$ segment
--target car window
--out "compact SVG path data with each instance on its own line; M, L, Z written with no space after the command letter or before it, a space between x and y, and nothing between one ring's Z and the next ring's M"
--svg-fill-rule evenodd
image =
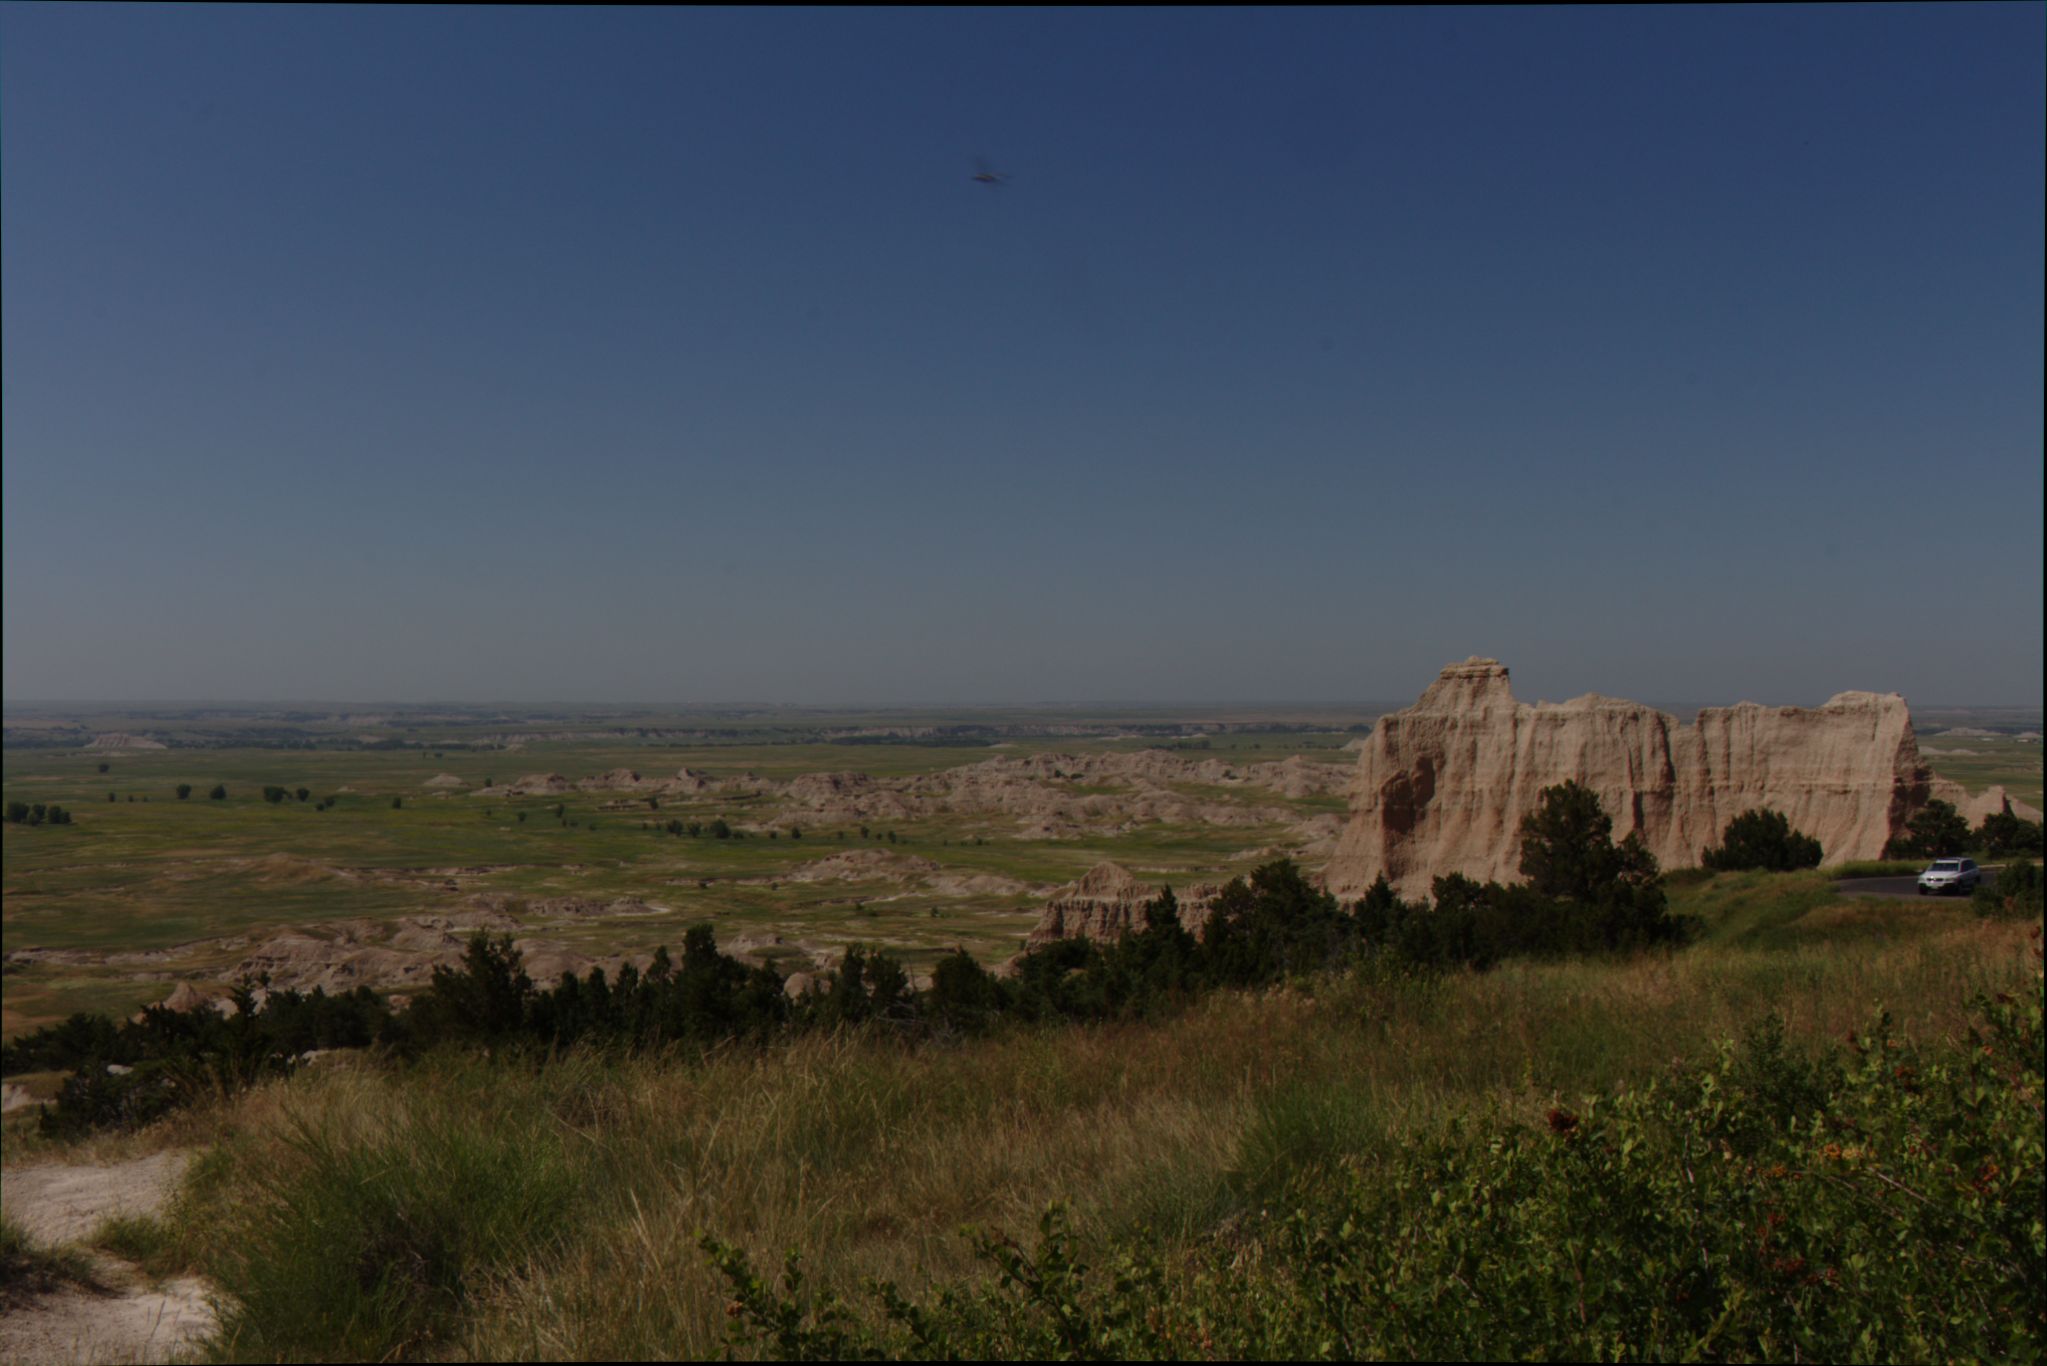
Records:
M1960 864L1954 860L1937 860L1931 866L1929 871L1944 872L1960 871Z
M1961 865L1962 871L1969 871L1973 870L1977 867L1972 860L1963 860Z

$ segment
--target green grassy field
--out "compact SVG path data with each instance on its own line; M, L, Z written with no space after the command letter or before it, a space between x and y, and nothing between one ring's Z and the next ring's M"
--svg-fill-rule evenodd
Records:
M856 941L889 945L916 971L958 946L994 963L1014 953L1038 914L1029 892L967 894L897 880L786 882L792 869L846 849L881 849L936 862L944 874L1001 877L1034 889L1069 881L1106 857L1178 883L1227 876L1261 862L1258 850L1289 838L1288 825L1164 826L1055 840L1021 838L1014 818L967 814L911 821L842 822L806 829L803 838L677 838L659 829L668 820L764 825L780 815L776 800L729 793L646 801L616 792L491 799L424 785L444 773L473 787L554 772L575 780L626 767L656 778L687 768L719 778L791 779L809 773L856 770L884 778L924 774L1001 757L1146 749L1144 740L1065 738L988 746L778 744L712 745L534 743L519 752L232 749L93 752L10 749L0 767L8 800L62 804L75 812L72 826L4 826L5 931L9 947L126 957L121 963L10 963L4 1025L9 1034L78 1009L131 1010L168 993L174 977L221 972L240 957L244 938L285 927L465 910L474 897L636 899L663 909L659 915L549 929L550 937L589 954L647 952L707 919L723 937L776 935L829 949ZM1181 750L1178 757L1260 762L1296 754L1340 764L1347 733L1217 737L1219 748ZM1341 812L1342 800L1190 787L1188 796L1284 809L1295 819ZM309 789L310 801L264 802L265 785ZM1074 796L1118 789L1067 785Z
M1975 794L1994 784L2005 786L2012 796L2039 809L2043 807L2042 748L2039 740L2021 740L2007 736L1975 737L1936 737L1922 740L1922 751L1936 772L1959 783Z
M768 827L781 815L775 798L728 794L660 798L658 811L623 793L480 799L473 788L551 772L576 780L623 768L661 779L687 768L719 778L785 782L806 774L855 771L895 779L1032 754L1163 751L1179 759L1255 763L1295 756L1347 767L1351 721L1322 730L1245 730L1187 736L1036 735L992 743L826 743L828 729L908 724L902 716L836 712L825 718L745 711L688 718L719 737L678 741L675 715L623 708L596 717L618 733L570 741L540 740L561 718L413 710L373 725L206 712L89 717L95 728L174 730L207 747L111 751L10 747L0 757L6 799L66 805L72 826L0 826L1 921L9 951L43 951L8 961L2 1030L9 1035L80 1009L126 1012L167 995L176 979L223 974L247 952L246 940L289 927L465 911L477 897L645 901L657 915L535 926L564 947L593 956L646 952L709 920L723 939L775 937L829 952L858 941L891 946L915 972L956 946L994 964L1014 952L1038 915L1034 891L1071 880L1105 858L1164 882L1214 881L1247 870L1296 840L1295 822L1342 817L1346 799L1335 793L1303 798L1182 781L1166 785L1175 796L1224 807L1243 802L1286 814L1286 821L1244 825L1186 821L1027 839L1011 815L947 812L911 821L838 821L805 829L803 838L676 838L657 828L670 819ZM1935 770L1976 790L1995 782L2040 803L2040 746L2006 736L1928 741ZM791 872L828 854L865 847L933 861L942 876L1008 878L1019 890L966 892L929 877L793 882ZM973 711L912 718L921 724L1080 724L1078 714ZM250 734L301 737L315 748L234 745ZM309 789L310 801L264 802L264 785ZM1115 785L1074 783L1066 796L1116 795ZM366 725L384 748L342 748ZM454 792L425 784L444 773L466 784Z

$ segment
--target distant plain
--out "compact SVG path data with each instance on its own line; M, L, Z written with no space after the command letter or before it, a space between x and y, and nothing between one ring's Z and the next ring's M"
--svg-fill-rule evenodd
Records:
M946 811L902 819L808 821L771 792L720 791L648 797L614 790L490 798L476 789L552 772L573 782L624 768L661 780L688 768L716 782L757 778L769 787L809 774L857 772L892 779L1035 755L1163 754L1242 766L1290 759L1348 770L1353 742L1383 708L1354 707L848 712L626 709L389 709L331 713L226 707L94 712L11 711L0 771L7 800L66 805L74 825L4 828L5 1033L9 1036L81 1009L132 1012L187 978L220 979L262 936L290 926L325 935L335 923L461 912L485 896L541 930L526 906L548 899L644 903L633 916L584 915L543 925L549 940L592 957L674 947L689 924L709 921L720 937L827 955L855 942L889 947L917 972L957 945L991 965L1017 952L1048 891L1108 858L1161 883L1217 882L1288 851L1312 868L1319 852L1303 830L1327 832L1346 810L1340 787L1292 798L1267 788L1173 783L1174 793L1249 822L1117 821L1035 838L1006 812ZM2037 718L2000 710L1992 722L1947 710L1920 730L1932 768L1976 791L1996 782L2035 806L2043 799ZM833 854L884 850L852 878L800 881L801 870ZM83 749L95 735L161 735L170 749ZM1117 785L1053 781L1070 798L1119 794ZM721 818L746 837L713 839L707 828ZM703 827L697 837L668 833L670 821ZM290 790L283 802L264 801L266 784ZM972 878L1004 890L960 890ZM463 786L427 786L447 774Z

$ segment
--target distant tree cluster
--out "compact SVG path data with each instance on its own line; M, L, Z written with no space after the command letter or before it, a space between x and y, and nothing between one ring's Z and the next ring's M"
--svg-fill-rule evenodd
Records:
M1933 798L1908 821L1905 833L1893 839L1884 851L1887 858L1944 858L1974 851L1988 858L2002 858L2014 855L2039 855L2042 851L2042 823L2017 817L2007 798L1999 812L1988 814L1974 830L1951 803Z
M68 825L73 823L71 813L60 805L39 803L30 804L19 801L8 801L5 807L5 820L10 823L32 825Z
M135 1128L190 1102L236 1090L266 1076L288 1072L302 1054L313 1049L369 1045L376 1040L391 1012L387 1001L365 987L342 996L275 991L259 998L260 982L245 980L232 992L233 1015L210 1009L174 1011L157 1004L119 1025L104 1015L75 1014L60 1024L25 1035L0 1048L0 1075L65 1068L71 1071L53 1105L44 1106L38 1121L43 1133L65 1137L101 1128Z
M1735 817L1726 827L1720 847L1701 850L1701 865L1717 871L1788 871L1819 866L1823 848L1817 840L1793 829L1785 814L1758 807Z

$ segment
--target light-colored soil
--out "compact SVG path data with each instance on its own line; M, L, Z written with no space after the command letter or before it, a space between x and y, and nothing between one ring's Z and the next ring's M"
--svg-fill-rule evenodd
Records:
M166 1362L188 1356L216 1325L206 1282L182 1276L152 1286L133 1266L102 1253L93 1253L94 1287L70 1287L8 1304L0 1320L0 1361L24 1364ZM8 1219L36 1243L56 1247L85 1240L108 1218L154 1216L164 1208L191 1156L185 1152L166 1152L143 1158L101 1165L50 1165L13 1169L0 1174L0 1202Z
M119 1270L104 1272L105 1287L98 1291L70 1287L8 1308L0 1320L0 1360L25 1366L168 1362L192 1356L198 1344L213 1331L216 1320L207 1298L208 1286L195 1278L175 1278L153 1288L139 1283L119 1284Z
M0 1205L8 1219L34 1241L52 1246L81 1241L110 1218L155 1216L164 1207L190 1159L189 1152L169 1151L135 1160L104 1165L48 1165L10 1169L0 1174Z

